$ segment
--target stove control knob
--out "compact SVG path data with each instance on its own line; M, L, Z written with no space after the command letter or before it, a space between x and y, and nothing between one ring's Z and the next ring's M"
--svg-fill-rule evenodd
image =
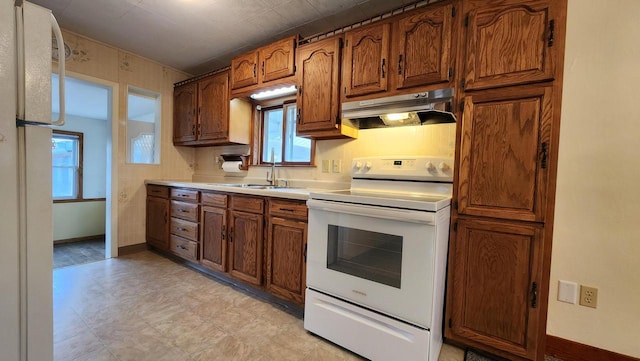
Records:
M368 170L371 169L372 165L372 163L368 161L367 161L364 166L364 170Z
M436 168L432 162L427 162L425 166L425 168L426 168L428 172L432 172L436 170Z
M362 166L362 162L358 161L354 163L354 169L357 171L361 169L363 165Z
M446 172L450 170L451 168L447 163L443 162L441 162L440 164L439 162L438 169L442 172Z

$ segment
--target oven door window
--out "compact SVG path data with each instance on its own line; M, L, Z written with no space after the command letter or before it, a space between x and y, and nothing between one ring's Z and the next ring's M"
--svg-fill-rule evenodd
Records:
M402 252L403 242L403 237L394 235L328 224L328 233L327 268L340 272L379 283L397 288L401 287Z

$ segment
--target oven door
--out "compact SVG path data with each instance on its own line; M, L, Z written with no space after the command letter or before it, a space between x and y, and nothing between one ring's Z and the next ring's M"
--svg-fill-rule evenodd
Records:
M434 286L434 278L436 223L436 213L310 199L307 203L309 208L307 270L307 287L394 317L425 328L430 328Z

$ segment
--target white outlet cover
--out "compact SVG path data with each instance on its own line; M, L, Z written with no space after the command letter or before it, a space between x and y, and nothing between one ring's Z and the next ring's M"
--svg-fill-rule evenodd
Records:
M576 304L578 297L578 287L577 283L563 280L559 280L558 285L558 301L564 302L572 304Z

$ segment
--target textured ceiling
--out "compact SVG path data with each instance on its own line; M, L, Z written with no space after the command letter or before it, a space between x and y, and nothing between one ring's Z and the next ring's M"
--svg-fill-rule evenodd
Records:
M296 33L304 37L331 30L364 20L414 2L416 0L29 0L32 2L51 9L63 28L146 57L195 75L228 65L234 56Z

